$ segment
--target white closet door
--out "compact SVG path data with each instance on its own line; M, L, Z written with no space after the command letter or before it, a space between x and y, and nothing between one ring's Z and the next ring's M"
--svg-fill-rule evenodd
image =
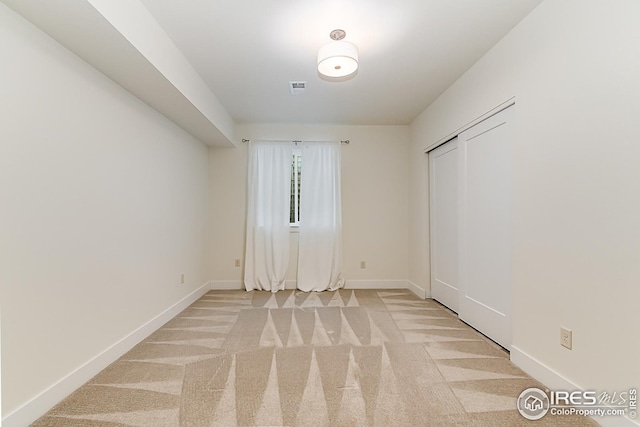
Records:
M457 138L429 152L430 213L430 241L431 263L431 289L432 297L454 311L458 311L458 211L458 165Z
M512 128L513 106L472 127L458 136L459 172L459 271L458 280L460 293L458 314L460 318L508 349L511 344L512 317L511 312L512 262L512 223L511 219L512 201Z

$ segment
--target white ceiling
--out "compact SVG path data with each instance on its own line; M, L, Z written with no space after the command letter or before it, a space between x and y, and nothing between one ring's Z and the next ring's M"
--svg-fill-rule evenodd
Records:
M541 0L272 0L181 0L141 0L237 123L329 123L359 125L407 125L537 5ZM360 68L355 78L342 82L329 82L320 78L316 70L316 55L318 47L329 41L329 32L338 27L348 32L346 39L358 45L360 52ZM308 81L306 93L296 96L290 95L287 84L291 79Z
M241 143L235 136L235 124L250 123L380 125L407 125L543 0L192 0L0 0L91 65L204 143L213 146L233 146ZM329 32L337 27L347 32L346 40L356 43L360 50L360 67L357 75L348 81L332 82L321 79L316 70L317 48L330 41ZM292 80L308 81L305 93L295 96L289 93L288 83Z

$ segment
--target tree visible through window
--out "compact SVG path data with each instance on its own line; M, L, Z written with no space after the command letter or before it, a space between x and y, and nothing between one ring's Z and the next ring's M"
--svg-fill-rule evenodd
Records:
M291 188L290 211L290 226L298 226L300 219L299 209L300 203L300 183L302 160L301 152L298 150L294 150L291 166Z

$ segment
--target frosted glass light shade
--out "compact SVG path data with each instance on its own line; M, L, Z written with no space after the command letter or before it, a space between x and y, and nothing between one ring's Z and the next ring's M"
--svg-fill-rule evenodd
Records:
M354 73L358 67L358 48L354 44L341 40L333 41L322 46L318 51L317 64L318 71L323 75L330 77L343 77Z

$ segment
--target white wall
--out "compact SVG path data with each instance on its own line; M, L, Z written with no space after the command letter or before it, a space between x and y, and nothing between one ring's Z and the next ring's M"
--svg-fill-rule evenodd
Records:
M405 126L261 125L241 125L235 130L239 138L256 139L314 140L349 139L351 143L342 147L343 230L345 275L348 283L358 281L405 281L408 275L408 168L409 128ZM209 148L211 200L216 202L211 207L210 253L209 266L214 288L220 282L234 283L241 281L243 268L234 268L234 259L244 259L246 192L246 143L237 149ZM297 244L297 234L291 233L291 256L288 279L295 280ZM360 269L360 260L366 260L366 269Z
M3 415L7 415L208 281L205 258L208 212L208 168L206 147L82 61L0 3L0 118L0 303L2 307L2 365ZM186 274L186 284L180 285L180 273Z
M422 149L511 97L516 96L514 179L514 275L513 279L514 349L525 358L555 370L559 376L587 389L617 391L640 385L638 325L640 293L640 177L638 136L640 129L640 25L640 3L636 0L546 0L430 106L412 125L411 170L411 253L418 254L411 260L410 279L420 284L428 284L428 269L424 266L428 258L427 162ZM559 326L573 329L573 351L561 347L559 343Z

